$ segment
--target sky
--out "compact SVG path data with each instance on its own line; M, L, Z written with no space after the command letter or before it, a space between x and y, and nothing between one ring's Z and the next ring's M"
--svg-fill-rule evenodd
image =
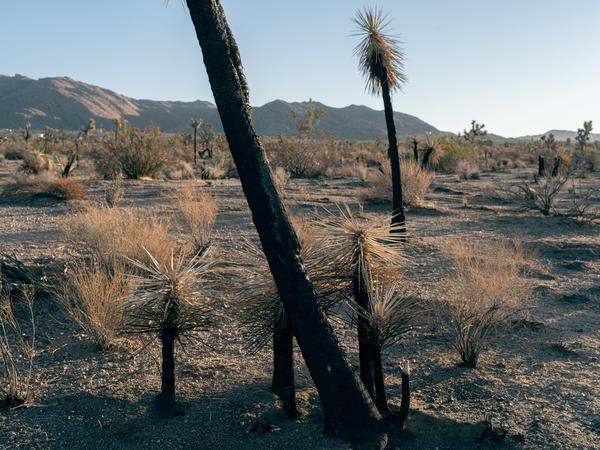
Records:
M359 103L382 110L382 100L367 93L353 51L357 41L351 19L359 8L369 5L380 6L392 19L390 30L405 43L407 84L393 99L395 110L415 115L441 130L459 132L474 119L485 124L488 131L505 136L543 133L551 129L576 129L585 120L592 120L600 130L600 0L381 0L372 4L367 0L221 0L238 43L251 91L251 103L258 106L273 100L300 101L312 99L336 108ZM158 100L213 100L190 16L179 0L172 0L167 8L163 0L105 0L98 2L75 0L0 0L0 75L21 74L33 78L65 76L101 86L131 97Z

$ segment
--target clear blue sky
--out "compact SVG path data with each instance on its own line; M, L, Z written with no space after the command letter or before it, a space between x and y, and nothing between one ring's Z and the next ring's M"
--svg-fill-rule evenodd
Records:
M443 130L456 132L466 127L472 118L485 123L490 131L507 136L544 132L552 128L574 129L590 118L600 130L600 0L382 0L375 2L394 17L393 28L406 44L408 85L394 97L394 109L415 115ZM168 8L162 0L105 0L98 2L75 0L5 0L0 10L0 74L20 73L34 78L63 75L102 86L132 97L165 100L213 100L191 21L179 0L173 0ZM381 100L366 93L352 52L357 39L351 37L351 18L358 8L372 3L366 0L221 0L240 47L250 85L252 105L260 105L277 98L292 101L314 99L335 107L361 103L382 110Z

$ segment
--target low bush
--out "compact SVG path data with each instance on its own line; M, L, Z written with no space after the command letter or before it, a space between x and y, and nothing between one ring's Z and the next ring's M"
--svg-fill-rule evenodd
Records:
M425 196L431 185L435 177L434 173L430 171L422 169L419 163L410 159L403 159L400 163L403 200L404 204L414 206L422 204ZM383 161L380 166L380 170L376 175L370 186L365 192L363 196L364 200L372 202L392 202L392 181L391 168L388 161Z
M500 338L506 334L515 320L526 308L530 293L529 283L523 275L525 261L520 243L507 241L487 241L467 242L457 239L446 243L443 250L452 263L452 274L441 282L443 300L436 304L439 308L441 323L449 327L452 335L452 345L459 354L464 365L468 367L476 367L480 354L492 338Z
M50 175L41 175L35 176L31 175L22 178L6 186L2 191L2 195L9 199L16 201L26 201L38 198L46 198L61 201L81 200L85 199L86 193L85 188L79 180L68 178L63 178Z

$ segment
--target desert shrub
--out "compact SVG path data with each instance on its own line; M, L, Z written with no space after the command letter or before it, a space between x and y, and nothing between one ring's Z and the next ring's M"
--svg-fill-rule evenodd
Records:
M21 200L25 201L37 198L47 198L62 201L81 200L85 198L86 193L85 188L80 180L58 177L47 174L48 175L28 176L24 177L10 184L6 185L2 192L3 196L17 201Z
M21 297L26 310L25 321L18 319L14 309L14 299L9 290L2 285L2 281L0 278L0 360L2 364L2 378L0 378L0 405L10 409L22 405L30 398L30 385L33 369L33 364L35 352L36 334L36 324L33 309L35 293L31 288L23 288Z
M474 161L468 160L463 160L458 161L456 167L456 171L458 175L465 180L476 179L480 179L480 173L479 166Z
M436 162L435 167L439 170L452 172L456 170L458 163L463 160L469 160L473 161L478 158L478 154L476 145L463 139L457 139L450 137L444 136L437 139L436 140L435 144L438 149L439 157Z
M201 177L204 179L214 180L221 179L225 178L228 172L226 166L222 162L216 161L209 162L205 162L201 169Z
M196 184L192 182L175 191L173 195L173 200L177 208L177 212L184 220L190 238L194 253L200 252L210 244L212 231L218 211L217 204L211 195L206 192L198 192Z
M86 334L90 335L102 350L107 350L112 347L123 322L122 304L128 294L130 287L130 280L125 273L121 265L114 265L110 273L100 266L79 264L69 268L66 272L65 277L54 290L55 297L67 313L82 329Z
M165 177L170 180L190 180L195 178L194 170L191 164L185 161L180 161L172 165L171 165L164 170Z
M567 210L566 215L585 222L593 222L600 221L600 209L593 203L593 196L594 192L592 187L585 187L579 182L572 181L572 183L568 190L569 209Z
M422 169L419 163L411 159L403 159L400 163L403 200L404 204L414 206L421 204L435 177L434 173L430 171ZM370 186L364 193L363 198L368 201L375 202L392 202L392 180L390 164L385 160L380 166L380 170L376 175Z
M20 170L27 174L37 175L46 172L51 172L54 166L52 160L46 155L33 151L29 151L24 153Z
M114 267L118 267L124 256L141 261L147 261L146 249L154 255L160 261L166 261L170 256L176 243L174 238L169 234L169 221L159 217L151 212L126 210L121 208L90 207L81 213L67 218L63 225L64 231L71 239L84 245L90 256L105 270L110 273Z
M109 185L105 191L105 200L108 207L112 208L118 205L122 199L124 193L124 189L120 178L117 177L111 181Z
M160 131L157 127L146 130L138 129L125 125L120 129L116 139L108 143L110 150L108 156L112 155L118 162L121 170L126 177L132 179L137 179L145 177L153 177L158 174L164 165L167 159L166 149L162 141Z
M452 265L452 274L440 283L443 288L443 299L437 304L442 322L449 326L452 337L452 345L459 354L464 365L476 368L480 354L492 338L502 336L509 331L512 323L525 308L529 297L529 284L523 273L525 262L521 247L518 242L487 240L488 241L467 242L458 239L448 242L443 249L445 254L450 258Z
M516 201L520 203L526 208L538 210L545 215L555 212L554 205L556 198L568 180L567 176L561 175L555 176L548 175L537 178L537 182L532 182L526 179L515 185L509 188L509 192Z

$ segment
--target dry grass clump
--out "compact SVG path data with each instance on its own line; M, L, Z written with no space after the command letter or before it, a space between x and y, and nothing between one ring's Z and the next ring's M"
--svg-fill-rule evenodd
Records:
M216 202L210 194L206 192L198 191L196 183L192 182L176 190L173 195L173 199L176 205L178 213L183 217L193 248L193 254L210 245L212 231L218 212L218 208Z
M291 173L283 167L277 166L273 172L273 178L277 189L283 197L285 193L285 190L289 182L291 175Z
M97 265L88 266L83 264L79 264L69 269L66 273L65 277L54 290L56 299L68 314L81 328L86 334L90 335L102 350L108 350L113 346L118 332L123 324L123 316L122 305L130 290L130 280L125 273L123 267L118 265L109 273L103 268Z
M480 178L480 170L478 165L472 160L462 159L456 165L455 171L461 178L465 180L478 179Z
M413 160L405 159L400 161L402 189L403 191L403 203L410 206L415 206L421 204L435 177L434 173L430 171L422 169L419 163ZM380 171L371 183L371 186L366 191L363 197L365 200L373 202L392 202L392 185L391 168L388 162L384 161L380 167Z
M168 261L177 241L169 234L170 225L168 221L151 212L127 210L119 208L91 207L81 213L67 219L64 225L65 232L74 239L85 245L87 251L94 260L110 273L123 257L127 257L143 261L147 261L146 249L150 252L160 261Z
M6 186L2 191L2 195L8 198L25 201L40 198L46 198L61 201L81 200L85 199L86 193L85 188L81 182L75 179L58 177L48 174L36 176L31 175L22 178Z
M3 289L0 278L0 360L2 364L2 375L0 387L0 405L6 408L14 408L22 405L30 398L30 385L33 369L33 362L35 354L36 326L33 310L33 304L35 293L32 289L23 289L21 297L28 317L26 327L22 324L15 314L13 298L8 289Z
M21 171L27 174L36 175L46 172L51 172L54 166L52 161L49 156L33 151L26 151L23 155L22 162L20 168Z
M481 352L493 337L500 337L508 331L515 318L527 307L530 291L529 283L523 275L523 270L526 265L520 243L511 241L488 241L466 242L462 240L452 240L442 248L452 262L452 274L441 283L445 292L444 299L438 303L443 321L449 326L453 337L453 346L459 354L464 365L468 367L476 367Z
M191 164L185 161L180 161L167 167L164 171L166 178L170 180L191 180L195 178L194 169Z

